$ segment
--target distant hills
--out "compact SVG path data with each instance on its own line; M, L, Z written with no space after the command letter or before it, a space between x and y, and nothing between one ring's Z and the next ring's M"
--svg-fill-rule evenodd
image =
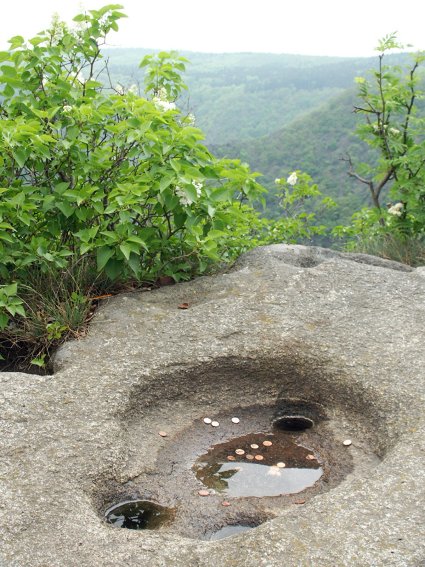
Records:
M206 143L217 155L240 158L250 164L252 168L263 173L261 180L270 190L267 214L272 217L279 214L274 195L274 178L284 176L297 168L308 172L318 184L322 193L333 198L338 206L322 215L320 220L329 226L348 222L352 214L368 202L368 196L364 188L347 176L347 164L341 160L347 152L360 162L370 157L369 150L354 135L357 118L352 111L356 96L354 78L365 74L376 65L376 58L347 58L247 53L233 54L183 53L189 60L185 79L189 87L189 94L180 101L181 108L196 115L196 124L206 133ZM138 67L140 60L150 51L139 49L107 49L104 54L109 58L110 73L114 80L126 86L136 83L142 86L143 72ZM387 57L387 62L398 63L405 59L405 54Z

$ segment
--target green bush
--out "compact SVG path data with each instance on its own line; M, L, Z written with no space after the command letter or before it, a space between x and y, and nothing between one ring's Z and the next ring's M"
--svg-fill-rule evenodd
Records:
M75 30L56 20L49 30L26 42L20 35L11 39L9 51L0 52L0 326L7 342L12 328L25 326L24 317L31 311L28 288L38 295L48 281L53 285L83 261L92 267L92 278L112 281L153 280L159 275L168 275L179 281L206 270L212 262L232 259L248 245L243 234L251 232L242 210L233 203L257 198L263 190L248 167L237 160L217 160L202 144L203 134L176 106L175 101L184 87L179 74L185 69L185 59L174 53L163 53L145 58L140 65L146 67L146 97L139 96L134 90L108 84L107 68L102 62L101 48L109 31L117 29L117 22L123 16L117 4L76 16ZM48 315L44 335L56 341L66 335L70 328Z

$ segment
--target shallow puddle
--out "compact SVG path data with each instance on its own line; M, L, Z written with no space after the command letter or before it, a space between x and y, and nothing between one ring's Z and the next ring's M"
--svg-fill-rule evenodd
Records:
M256 497L275 496L298 493L315 484L323 474L323 469L312 451L296 443L292 435L277 430L275 434L258 433L236 438L228 442L216 445L198 459L193 467L196 477L208 488L231 497Z
M146 529L156 529L172 520L174 516L174 510L159 505L153 502L142 500L127 501L114 505L105 512L106 521L112 524L116 527L139 530Z

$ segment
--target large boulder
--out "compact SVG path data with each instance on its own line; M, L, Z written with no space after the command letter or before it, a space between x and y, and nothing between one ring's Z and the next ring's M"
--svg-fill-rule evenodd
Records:
M124 294L107 301L97 312L86 338L65 344L55 356L55 373L47 377L8 372L0 375L0 564L8 567L153 566L342 566L391 565L399 567L425 565L425 470L422 464L425 456L425 277L424 268L416 269L364 255L344 254L318 248L277 245L256 249L242 256L230 272L152 291ZM118 529L105 523L101 515L115 494L125 496L142 478L147 495L156 480L170 444L177 444L203 415L296 399L324 409L330 423L337 418L338 427L333 431L337 444L350 436L353 468L342 481L314 495L302 505L288 502L274 519L233 538L210 542L172 531L141 531ZM167 504L185 507L178 494L172 502L173 468L168 468ZM367 446L375 456L362 468L362 449ZM165 439L157 435L162 428L169 434Z

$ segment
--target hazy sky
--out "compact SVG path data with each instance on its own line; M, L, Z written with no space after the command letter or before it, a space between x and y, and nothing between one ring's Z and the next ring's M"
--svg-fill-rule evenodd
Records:
M123 0L122 4L129 19L121 20L119 33L109 36L110 45L196 51L229 52L240 51L355 56L373 55L378 38L397 30L400 40L419 49L425 49L425 0L419 0L179 0ZM62 19L69 20L83 9L97 8L107 4L106 0L3 0L4 5L0 21L0 48L4 49L7 45L7 40L14 35L22 35L28 38L49 25L52 14L57 11Z

